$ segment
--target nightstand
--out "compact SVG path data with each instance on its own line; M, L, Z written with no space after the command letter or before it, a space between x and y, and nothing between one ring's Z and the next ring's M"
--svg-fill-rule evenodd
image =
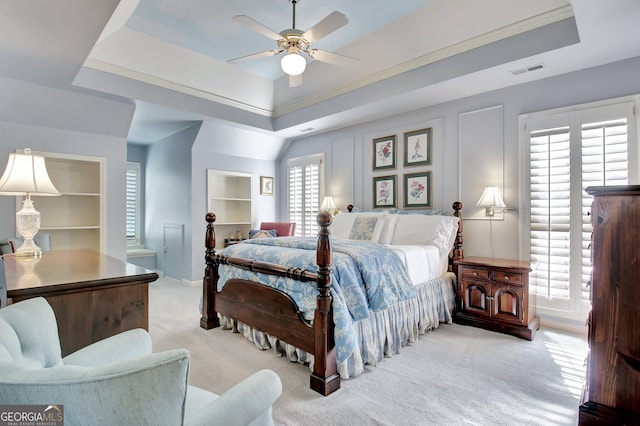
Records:
M530 303L529 292L529 282L530 262L524 261L475 257L467 257L455 262L457 267L458 285L456 300L456 311L453 318L456 323L475 326L516 336L531 341L539 327L539 319L535 313L535 303Z

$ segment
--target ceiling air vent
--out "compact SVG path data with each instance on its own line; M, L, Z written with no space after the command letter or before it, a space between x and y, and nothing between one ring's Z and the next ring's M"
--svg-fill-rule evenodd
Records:
M514 70L511 71L512 75L514 75L514 76L542 69L544 68L544 64L538 64L530 66Z

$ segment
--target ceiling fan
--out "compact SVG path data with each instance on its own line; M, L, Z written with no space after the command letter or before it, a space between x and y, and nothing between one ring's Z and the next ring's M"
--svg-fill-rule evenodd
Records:
M295 87L302 84L302 74L305 70L307 61L301 54L305 54L311 58L320 61L348 68L353 68L357 66L359 61L353 58L329 52L311 48L311 44L325 37L348 23L347 17L338 11L334 11L316 24L306 32L296 29L296 5L299 0L290 0L293 7L293 17L292 28L283 30L279 33L275 32L246 15L237 15L233 17L234 20L277 42L278 48L232 59L227 62L233 64L264 57L276 55L286 52L281 61L282 70L289 76L289 87Z

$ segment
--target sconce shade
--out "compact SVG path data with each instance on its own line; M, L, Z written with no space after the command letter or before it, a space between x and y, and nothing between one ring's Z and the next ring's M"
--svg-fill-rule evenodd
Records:
M286 74L294 76L302 74L306 68L306 61L304 57L299 54L295 51L290 50L289 53L282 57L281 61L281 65L282 69Z
M330 213L331 215L335 216L338 212L338 210L332 196L325 196L321 204L320 209L322 211L326 211Z
M507 207L503 200L498 187L494 186L488 186L484 188L484 191L481 197L475 205L486 207L492 207L505 208Z
M24 154L16 153L9 154L8 162L4 173L0 179L0 193L3 195L46 195L51 196L60 195L59 191L55 188L48 175L44 157L37 155L31 155L31 149L24 149Z

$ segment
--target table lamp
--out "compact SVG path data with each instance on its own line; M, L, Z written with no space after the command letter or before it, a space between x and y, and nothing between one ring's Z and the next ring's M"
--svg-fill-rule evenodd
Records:
M25 196L22 208L16 214L16 229L23 239L23 243L15 252L15 256L41 256L41 250L35 243L33 239L40 229L41 215L33 206L32 195L53 196L61 195L50 180L47 170L44 157L39 155L32 155L30 148L25 148L23 153L11 153L4 173L0 179L0 195Z
M329 212L332 216L335 216L339 211L334 201L332 196L325 196L321 204L320 209L321 211L325 211Z

